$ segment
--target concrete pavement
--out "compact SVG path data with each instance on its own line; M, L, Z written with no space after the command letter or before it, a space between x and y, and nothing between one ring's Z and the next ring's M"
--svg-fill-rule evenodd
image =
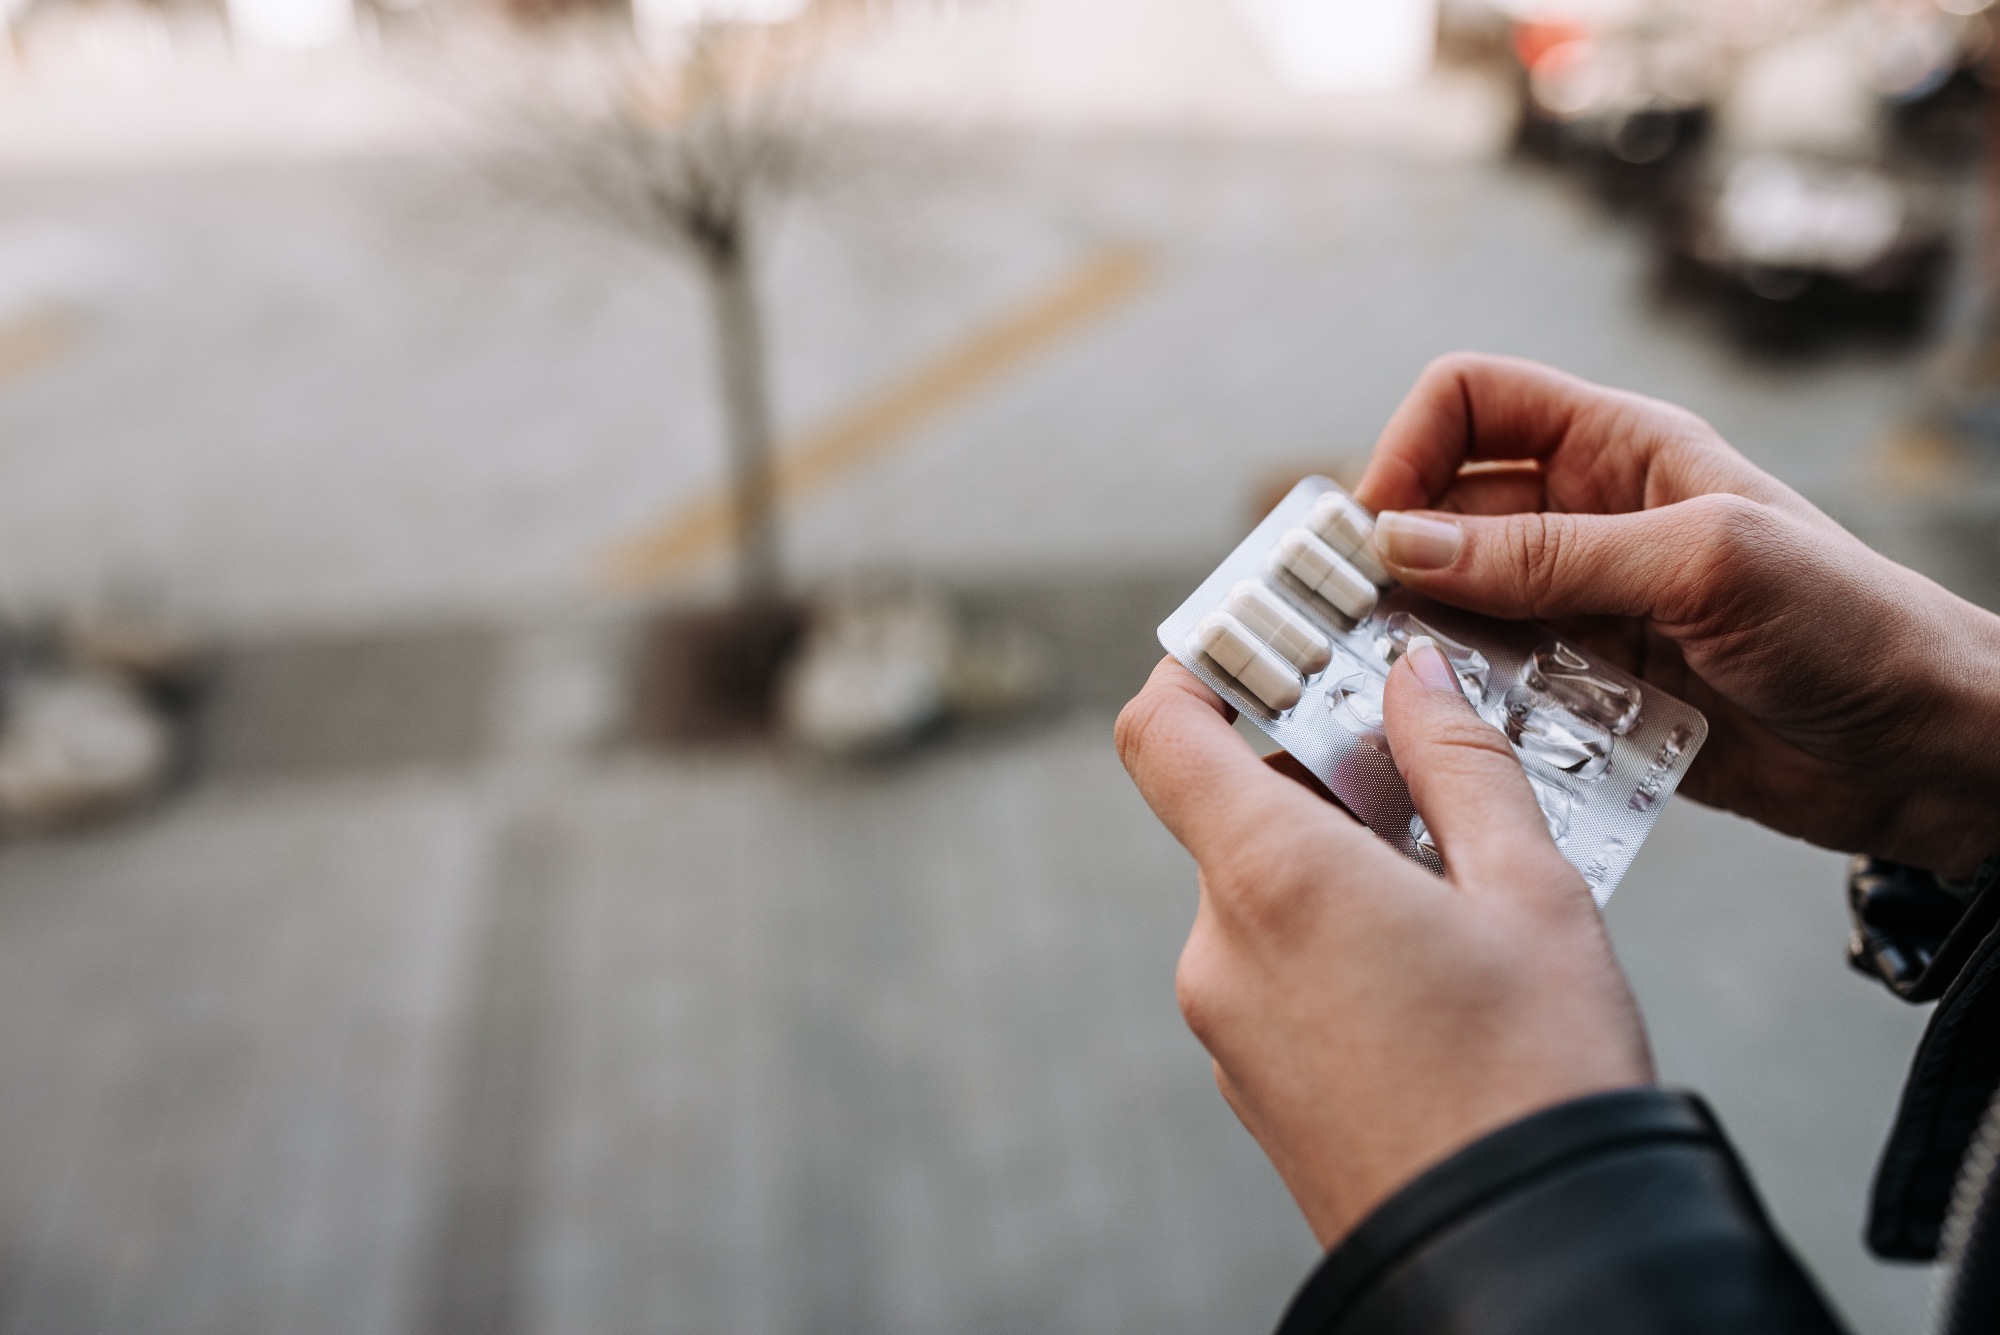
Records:
M781 766L761 756L411 766L396 774L219 782L150 820L96 836L0 851L0 1203L7 1228L0 1320L8 1330L629 1331L1219 1330L1267 1327L1312 1258L1311 1241L1275 1179L1222 1104L1172 1005L1171 971L1192 907L1191 867L1132 794L1108 747L1108 715L1090 711L1030 735L958 746L879 773ZM1672 808L1608 914L1668 1076L1708 1093L1736 1134L1780 1221L1862 1331L1915 1330L1927 1276L1865 1259L1857 1233L1867 1174L1921 1016L1843 969L1837 859L1681 804Z

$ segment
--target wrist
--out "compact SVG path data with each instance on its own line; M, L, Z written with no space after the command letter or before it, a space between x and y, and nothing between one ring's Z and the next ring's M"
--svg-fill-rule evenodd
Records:
M1901 764L1893 765L1894 777L1907 785L1890 828L1892 846L1879 850L1885 855L1949 877L1971 876L1983 859L2000 849L2000 617L1963 603L1946 622L1952 630L1918 649L1923 659L1913 676L1919 687L1910 694L1910 708L1917 712L1912 743Z

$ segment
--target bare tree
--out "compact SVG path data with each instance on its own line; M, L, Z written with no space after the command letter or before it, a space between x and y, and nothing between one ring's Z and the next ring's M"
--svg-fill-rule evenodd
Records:
M639 239L690 259L708 297L728 454L738 601L747 609L775 607L784 592L765 337L757 292L758 244L773 203L799 183L807 152L809 85L823 29L811 10L782 23L690 19L647 47L634 41L590 50L556 82L558 113L540 127L542 180Z

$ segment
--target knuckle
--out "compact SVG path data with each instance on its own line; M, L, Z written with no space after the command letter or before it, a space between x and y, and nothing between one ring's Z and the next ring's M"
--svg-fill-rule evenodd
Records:
M1479 717L1469 707L1454 709L1431 728L1430 740L1450 753L1462 755L1483 764L1497 758L1513 765L1517 763L1513 751L1498 729Z
M1519 762L1511 748L1496 729L1471 715L1467 715L1435 729L1427 739L1429 747L1422 763L1431 784L1444 791L1484 792L1508 771L1519 771Z
M1174 976L1176 1000L1185 1023L1204 1045L1211 1045L1223 1021L1221 1006L1229 991L1222 975L1221 961L1206 935L1198 931L1189 938L1181 954Z
M1517 591L1520 602L1529 615L1542 615L1557 590L1564 585L1566 573L1565 564L1574 548L1574 522L1569 515L1555 512L1536 512L1515 516L1509 525L1508 536L1512 568L1519 583Z
M1683 588L1692 602L1677 609L1677 619L1692 619L1703 607L1755 586L1754 571L1784 545L1780 518L1766 506L1736 494L1718 493L1695 498L1687 503L1692 516L1684 550L1667 554L1690 578L1671 582Z
M1704 555L1716 560L1729 560L1754 549L1767 539L1770 517L1767 508L1757 502L1732 493L1711 493L1688 502L1698 521Z

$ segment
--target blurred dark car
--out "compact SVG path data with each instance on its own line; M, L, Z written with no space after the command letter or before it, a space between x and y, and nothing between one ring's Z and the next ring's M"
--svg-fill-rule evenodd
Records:
M1650 168L1667 164L1699 145L1707 135L1725 61L1698 31L1687 25L1657 24L1598 30L1576 21L1520 21L1513 25L1512 52L1516 63L1519 145L1544 156L1592 159L1611 167Z
M1949 198L1941 182L1918 173L1874 163L1783 152L1766 152L1716 160L1682 184L1663 235L1672 276L1734 299L1739 314L1763 321L1767 329L1836 317L1907 331L1919 326L1943 278L1949 254Z
M1867 80L1884 102L1888 125L1900 149L1911 150L1940 162L1963 162L1976 154L1984 127L1993 63L1994 27L1988 13L1993 0L1934 0L1929 4L1905 4L1878 11L1875 35L1867 54Z

